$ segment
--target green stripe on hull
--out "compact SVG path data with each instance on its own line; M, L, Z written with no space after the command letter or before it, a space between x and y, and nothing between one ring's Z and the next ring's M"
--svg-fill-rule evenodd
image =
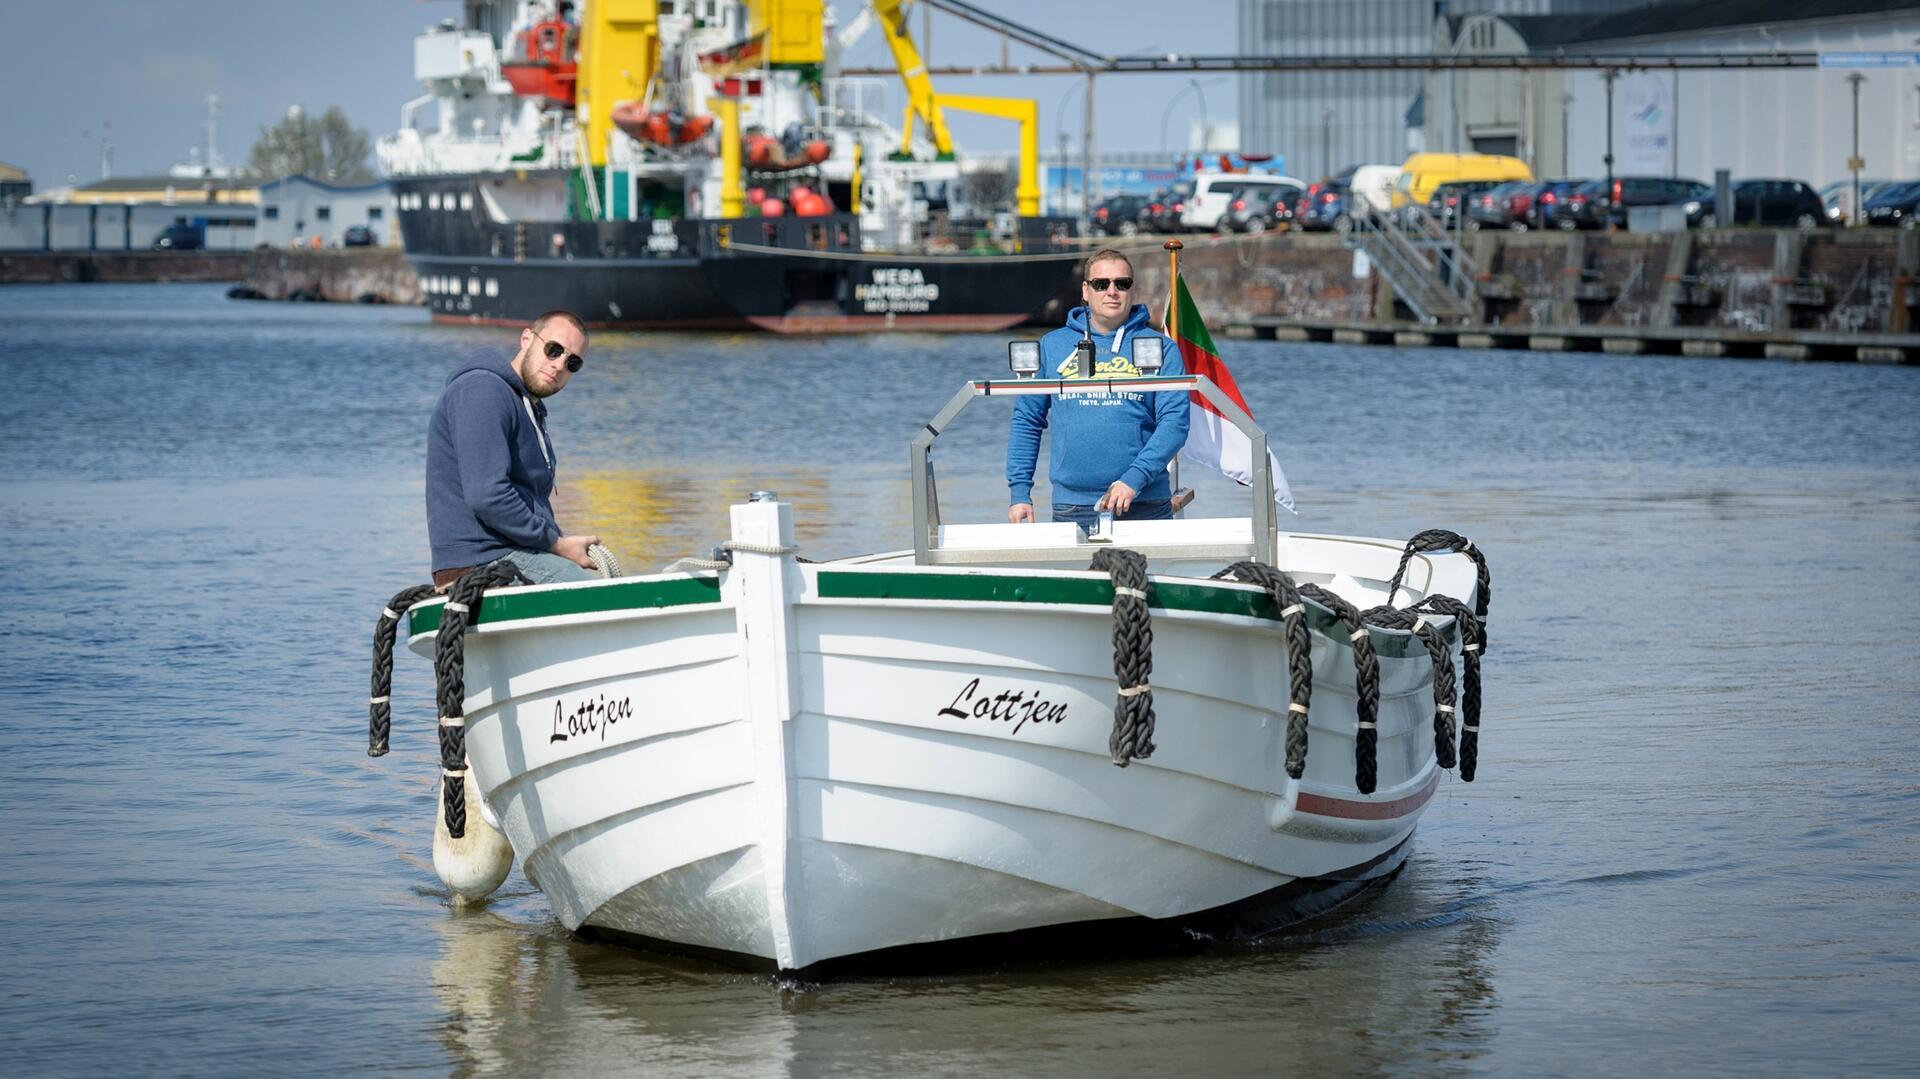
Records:
M823 599L883 599L942 602L1005 602L1082 605L1110 607L1114 598L1111 584L1103 579L907 573L847 573L822 570L817 577L817 595ZM1178 584L1156 579L1149 584L1149 608L1228 615L1278 621L1280 617L1265 593L1201 584ZM1377 654L1397 658L1427 654L1426 646L1410 635L1378 630L1371 635ZM1332 613L1308 602L1307 613L1309 629L1345 641L1347 631ZM1451 643L1456 636L1450 627L1442 636Z
M719 602L719 581L714 576L663 581L634 581L589 588L577 588L535 592L488 592L472 624L481 624L618 610L666 608ZM437 631L441 619L442 603L414 607L408 616L411 634Z

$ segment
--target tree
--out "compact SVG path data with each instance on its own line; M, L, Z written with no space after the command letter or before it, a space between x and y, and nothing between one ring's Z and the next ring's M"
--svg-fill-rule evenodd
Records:
M248 171L262 178L275 178L298 174L333 184L357 184L371 182L376 176L369 164L371 141L367 131L353 127L344 112L337 106L331 107L317 119L310 118L299 106L293 106L281 120L263 128L249 155Z

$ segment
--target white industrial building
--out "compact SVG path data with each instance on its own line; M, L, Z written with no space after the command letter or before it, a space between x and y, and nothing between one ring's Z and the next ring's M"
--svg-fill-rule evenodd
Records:
M1859 74L1860 147L1868 179L1920 178L1920 0L1313 0L1241 0L1240 53L1316 57L1403 55L1821 53L1832 66L1796 69L1623 71L1612 82L1614 175L1679 175L1710 181L1721 167L1738 177L1789 177L1818 185L1846 178L1853 144L1853 74ZM1319 177L1356 163L1396 163L1417 150L1507 153L1526 158L1540 176L1602 176L1606 170L1608 81L1599 69L1538 69L1525 72L1457 69L1425 72L1369 71L1259 72L1240 76L1242 145L1287 155L1296 176Z
M1854 75L1860 75L1858 111L1863 177L1874 179L1920 178L1920 3L1882 0L1709 0L1691 3L1665 3L1598 17L1467 15L1437 19L1431 47L1435 52L1609 54L1818 53L1822 67L1738 70L1622 71L1611 82L1613 175L1670 175L1711 181L1718 168L1740 177L1791 178L1819 185L1850 177L1849 158L1853 156ZM1603 176L1608 172L1608 79L1601 70L1437 71L1426 76L1425 143L1429 149L1516 153L1544 176Z
M384 181L355 186L335 186L299 174L262 183L258 190L259 211L255 232L255 243L272 247L306 246L341 247L346 229L362 225L371 230L374 245L397 243L397 220L389 187Z

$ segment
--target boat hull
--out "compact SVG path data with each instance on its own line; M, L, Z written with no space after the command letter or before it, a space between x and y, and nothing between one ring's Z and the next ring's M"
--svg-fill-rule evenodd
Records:
M1354 786L1354 657L1342 633L1313 633L1315 682L1306 773L1295 781L1283 769L1289 684L1279 628L1263 593L1227 582L1158 580L1153 622L1154 754L1120 769L1108 757L1115 695L1110 584L1090 572L797 563L791 555L738 554L726 574L593 582L491 592L467 638L468 754L480 787L533 882L548 895L561 922L796 971L892 949L1086 923L1163 924L1243 936L1313 911L1398 868L1419 818L1444 777L1434 758L1430 661L1417 641L1379 630L1378 789L1362 796ZM412 646L430 652L439 609L430 603L412 612ZM1376 588L1391 571L1392 547L1377 544L1368 578ZM792 533L778 518L760 531L762 545Z
M518 325L552 309L571 310L595 328L764 330L779 333L855 333L901 331L996 331L1031 321L1058 323L1077 295L1070 229L1041 219L1026 224L1051 230L1045 243L1023 247L1022 254L873 255L863 251L856 217L569 221L566 178L536 176L523 182L501 177L394 178L393 182L406 252L435 321Z

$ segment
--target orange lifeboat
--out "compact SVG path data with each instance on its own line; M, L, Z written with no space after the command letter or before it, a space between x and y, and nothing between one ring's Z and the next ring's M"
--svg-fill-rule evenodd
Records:
M748 168L760 172L782 172L819 164L830 156L831 144L823 140L812 140L803 144L800 153L790 156L783 147L780 140L765 134L749 133L744 141Z
M570 24L560 19L549 19L535 24L520 35L518 54L514 59L501 65L502 73L518 96L545 98L551 104L572 107L576 102L577 64L571 56Z
M677 146L697 142L712 130L714 123L713 117L706 115L686 116L675 111L659 110L647 111L641 103L629 101L617 104L611 111L611 120L616 127L636 140L663 146Z

